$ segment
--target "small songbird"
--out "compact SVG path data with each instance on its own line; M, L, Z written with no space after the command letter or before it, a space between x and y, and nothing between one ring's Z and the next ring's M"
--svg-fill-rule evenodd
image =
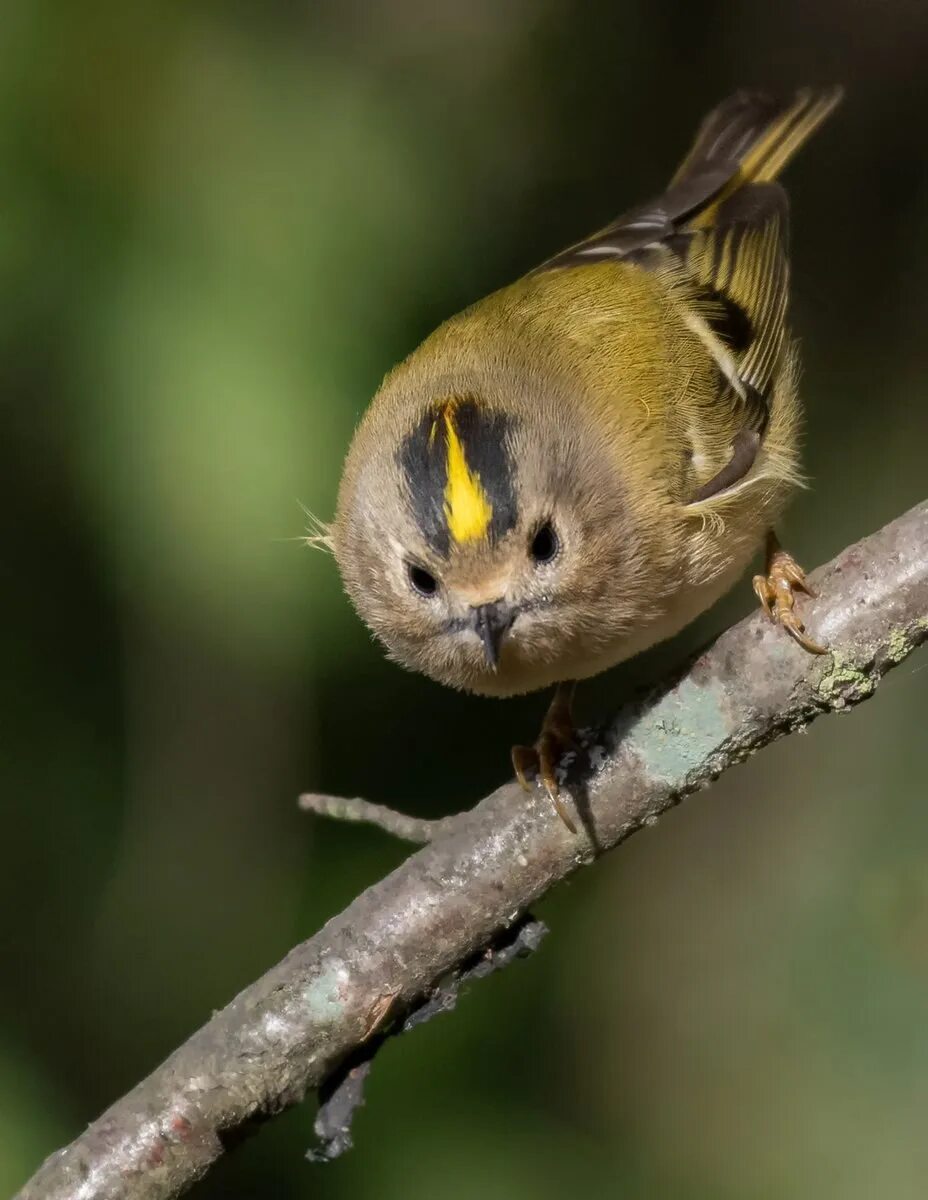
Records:
M788 329L788 201L776 177L841 99L837 89L800 91L786 101L739 91L705 118L693 147L663 193L441 325L386 378L356 431L344 468L335 520L318 538L332 549L356 610L397 662L447 685L497 697L559 685L535 748L515 747L512 760L523 785L534 770L569 827L575 827L559 793L555 769L572 736L570 705L574 681L603 671L681 630L732 586L766 537L767 567L753 582L764 608L807 650L817 653L794 608L794 592L806 590L802 571L771 533L799 479L797 351Z

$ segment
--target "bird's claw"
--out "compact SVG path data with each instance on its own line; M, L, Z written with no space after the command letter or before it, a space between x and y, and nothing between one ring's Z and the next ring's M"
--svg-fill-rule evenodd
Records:
M825 654L829 650L807 636L804 625L795 609L795 593L800 592L812 597L814 593L808 585L804 572L797 562L781 546L773 533L768 536L765 574L755 575L752 582L754 590L766 614L771 621L782 626L791 637L808 652L814 654Z
M545 717L539 737L534 746L520 745L513 747L511 754L513 767L517 778L524 790L531 791L530 775L534 774L540 781L560 818L571 833L577 834L577 827L564 802L557 776L557 768L564 754L575 747L575 733L571 712L574 684L559 684Z

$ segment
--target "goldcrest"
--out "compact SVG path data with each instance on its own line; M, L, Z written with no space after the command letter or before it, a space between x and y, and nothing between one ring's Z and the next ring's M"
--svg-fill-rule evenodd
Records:
M788 327L788 200L777 176L839 101L840 90L801 90L785 101L741 91L708 114L690 152L663 193L442 324L386 378L355 432L340 485L336 518L320 539L333 549L349 598L393 660L449 686L502 697L560 684L536 750L514 752L520 778L535 767L561 810L553 767L570 738L570 682L597 674L679 631L730 588L768 537L768 568L754 583L765 609L809 650L822 649L806 636L793 604L804 575L770 535L800 477L796 347Z

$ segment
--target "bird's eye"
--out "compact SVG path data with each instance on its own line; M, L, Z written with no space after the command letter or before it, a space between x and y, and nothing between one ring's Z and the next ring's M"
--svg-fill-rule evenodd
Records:
M529 550L530 556L536 565L546 564L552 561L558 554L560 547L559 539L553 526L550 522L546 522L537 529L532 539Z
M413 589L423 597L431 597L437 592L438 584L435 576L422 567L409 562L406 569L409 582Z

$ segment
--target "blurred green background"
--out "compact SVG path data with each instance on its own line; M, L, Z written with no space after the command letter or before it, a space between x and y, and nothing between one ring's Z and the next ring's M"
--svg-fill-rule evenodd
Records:
M434 816L467 804L505 775L509 743L532 736L545 699L503 703L457 696L385 663L342 597L333 562L300 546L304 505L328 517L350 431L383 373L441 319L655 191L673 170L702 112L738 86L845 82L849 99L793 166L795 322L804 344L809 491L797 498L783 535L800 560L812 566L928 495L928 339L928 10L922 0L677 3L673 0L336 0L210 3L5 0L0 33L0 342L3 718L0 902L0 1194L5 1195L233 995L405 854L376 832L309 820L294 807L301 789L359 794ZM928 1164L928 814L924 736L928 681L924 656L904 664L872 703L768 750L562 889L538 910L554 930L538 956L476 987L456 1012L387 1047L373 1072L352 1155L326 1168L307 1165L312 1106L292 1110L224 1160L199 1196L552 1199L567 1193L705 1199L922 1196ZM581 708L594 715L753 605L747 582L693 631L584 689Z

